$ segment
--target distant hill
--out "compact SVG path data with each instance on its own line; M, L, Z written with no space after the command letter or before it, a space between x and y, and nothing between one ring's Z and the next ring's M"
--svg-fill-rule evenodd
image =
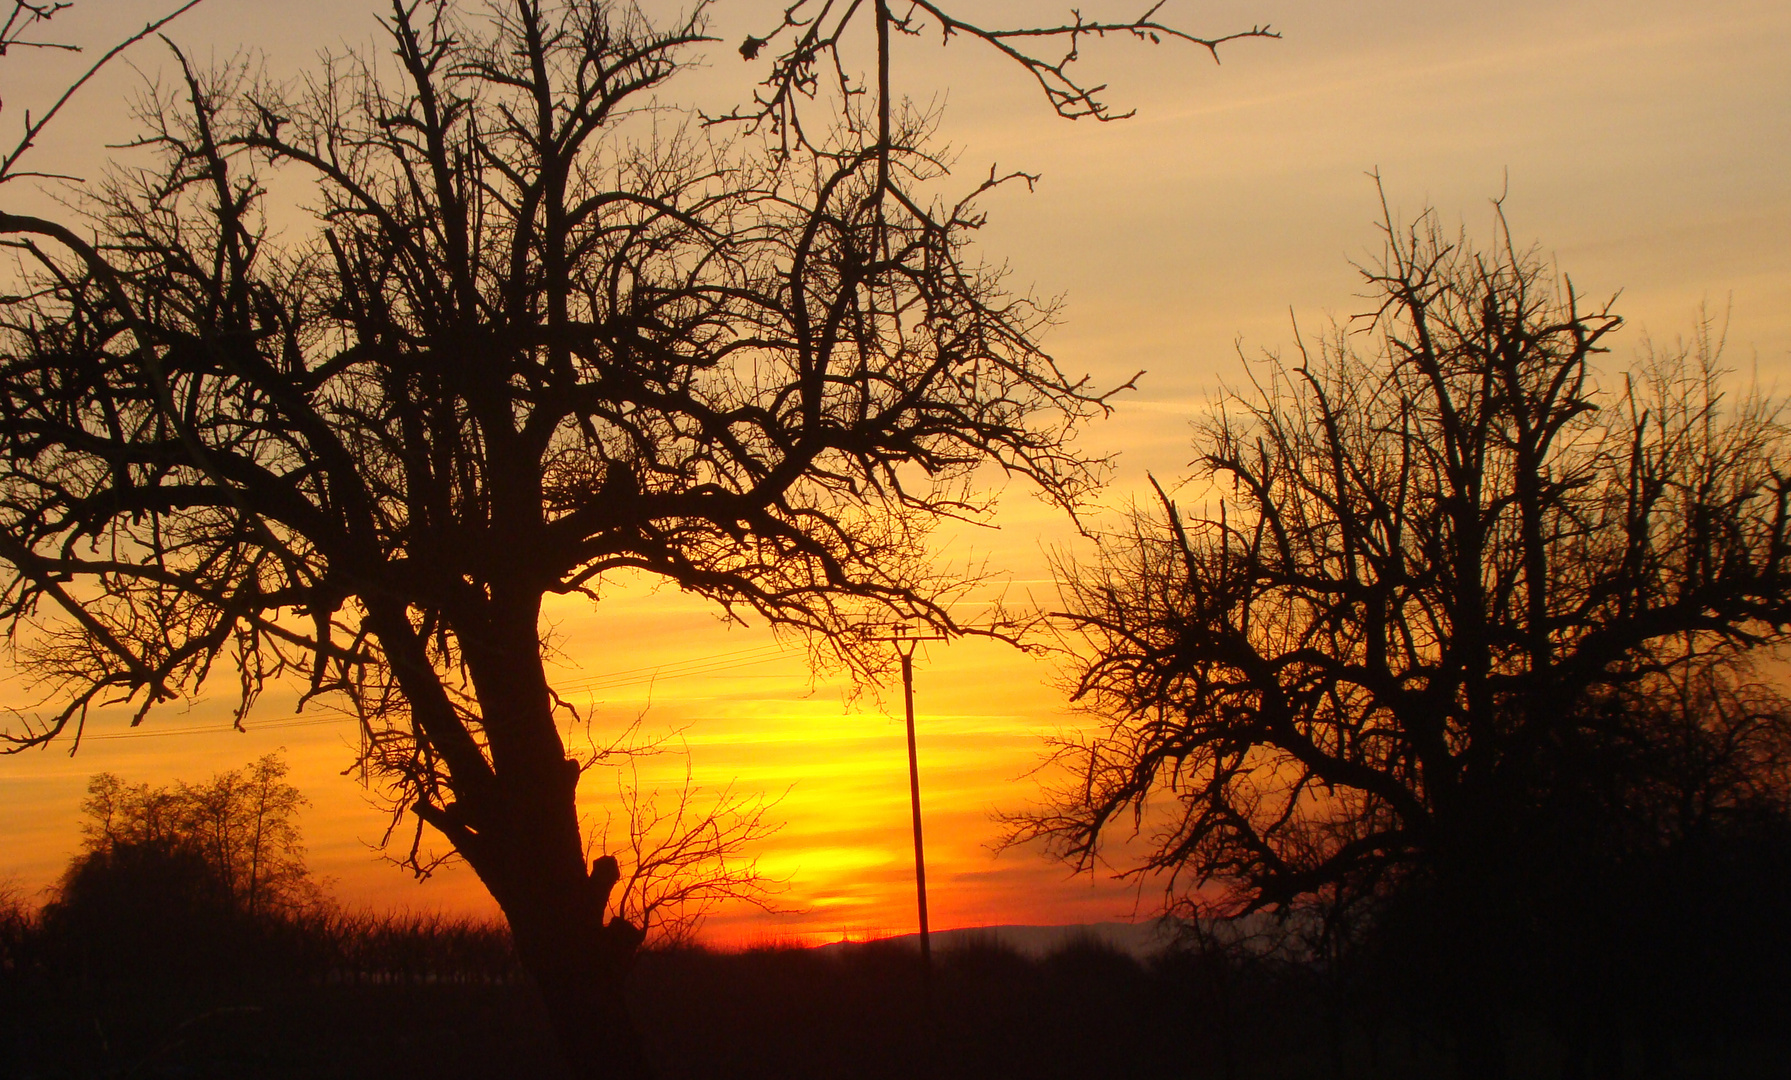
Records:
M1102 922L1064 925L1008 925L962 928L931 932L931 945L937 951L947 951L964 945L989 942L999 943L1030 957L1041 957L1072 942L1092 939L1142 959L1161 951L1168 942L1156 922L1135 923ZM878 944L897 943L918 949L918 933L878 939ZM852 949L871 943L841 941L818 946L822 950Z

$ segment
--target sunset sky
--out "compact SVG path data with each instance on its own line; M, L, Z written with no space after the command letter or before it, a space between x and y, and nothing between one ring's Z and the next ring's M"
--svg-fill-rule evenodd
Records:
M1728 361L1743 376L1791 393L1791 7L1781 1L1322 3L1319 0L1168 0L1163 20L1213 35L1267 22L1285 37L1229 45L1217 67L1203 52L1114 39L1086 47L1084 73L1136 116L1119 124L1069 123L1054 117L1022 73L962 41L905 43L896 92L945 103L942 136L959 150L958 174L966 184L997 164L1042 175L1035 192L1001 191L980 239L987 259L1011 265L1010 285L1041 296L1062 296L1062 324L1046 340L1064 367L1112 384L1145 369L1139 388L1085 434L1085 446L1118 455L1108 508L1121 507L1153 474L1171 482L1187 468L1187 425L1222 386L1245 375L1240 355L1258 356L1363 304L1350 260L1372 257L1380 208L1370 172L1379 170L1395 215L1435 206L1448 222L1490 236L1491 198L1506 190L1505 211L1519 242L1536 241L1588 296L1621 295L1615 309L1628 320L1605 370L1620 371L1647 337L1665 343L1689 332L1703 308L1728 327ZM721 912L709 925L713 941L906 932L914 927L905 748L899 687L861 694L809 672L800 645L779 643L761 626L725 626L699 600L619 581L600 604L563 600L550 612L561 696L588 710L598 738L638 720L685 751L696 784L779 799L772 816L785 823L757 852L766 871L785 880L784 914ZM63 746L0 759L0 877L36 894L54 880L77 841L78 805L90 774L109 769L134 782L198 780L282 747L311 803L302 820L313 867L349 906L493 910L464 867L419 884L380 858L377 797L341 771L350 766L354 726L320 711L292 717L291 695L269 695L242 734L227 731L228 676L199 701L162 709L128 731L121 714L91 724L87 741L72 759ZM1032 849L995 852L999 814L1035 800L1042 734L1088 722L1067 708L1060 665L983 642L928 646L916 660L920 747L934 926L1063 923L1147 917L1160 896L1152 884L1073 876ZM366 0L207 0L170 34L197 58L263 51L275 72L299 71L320 48L372 47L377 31ZM1073 528L1018 486L1005 492L996 529L954 531L941 538L945 558L985 560L994 575L978 598L1049 607L1055 598L1048 557L1082 549ZM755 0L720 0L706 66L671 84L666 100L722 111L748 94L759 69L734 49L750 30L763 31L784 7ZM91 174L101 147L132 132L119 102L141 76L121 65L86 90L37 150L38 167ZM0 69L0 126L10 146L21 112L48 100L68 62L55 57L8 56ZM167 4L83 0L54 25L57 37L102 46ZM1036 22L1062 13L1056 3L956 0L966 17ZM614 803L614 779L592 773L582 794L594 822ZM682 753L641 765L648 785L674 785L685 773ZM1145 1L1083 0L1088 17L1134 17ZM163 64L163 52L141 45L130 57L143 73ZM15 678L4 703L27 709L30 697ZM31 193L5 192L10 209Z

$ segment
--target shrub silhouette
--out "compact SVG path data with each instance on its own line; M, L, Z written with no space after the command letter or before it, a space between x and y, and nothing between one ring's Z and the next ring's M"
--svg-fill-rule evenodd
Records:
M57 965L64 973L88 979L131 977L180 980L219 970L240 945L240 928L225 884L199 852L190 846L165 842L126 842L78 856L63 879L58 898L45 908L44 919Z

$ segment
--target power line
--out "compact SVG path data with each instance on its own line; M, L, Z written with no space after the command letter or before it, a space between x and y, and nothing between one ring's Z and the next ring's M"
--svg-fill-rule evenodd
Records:
M769 663L785 655L788 651L776 644L722 652L661 665L649 665L613 671L584 680L554 687L561 698L571 694L592 693L666 681L721 673ZM256 722L253 726L255 731L280 730L329 725L357 719L353 713L335 707L311 705L306 711L315 715L299 715ZM237 730L233 724L222 723L175 728L135 728L123 731L85 734L82 740L111 740L222 733Z
M769 662L782 658L788 653L782 646L769 645L704 656L662 665L633 668L609 673L578 682L562 684L555 688L561 694L616 689L660 681L728 671Z

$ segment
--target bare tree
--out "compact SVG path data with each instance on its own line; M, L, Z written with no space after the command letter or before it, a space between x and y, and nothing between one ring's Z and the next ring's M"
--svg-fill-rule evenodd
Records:
M209 785L193 788L182 784L193 839L220 873L235 902L251 917L314 903L318 894L305 866L297 812L307 801L298 789L284 780L290 768L276 755L269 754L244 769L217 774Z
M1385 254L1362 271L1374 308L1291 361L1271 356L1199 425L1189 494L1179 501L1163 489L1084 564L1062 566L1068 633L1081 652L1073 692L1101 721L1092 733L1056 745L1061 778L1040 808L1013 820L1014 840L1040 839L1078 866L1091 867L1112 833L1144 834L1146 854L1129 872L1165 874L1171 908L1215 915L1299 911L1328 957L1373 938L1391 986L1453 1037L1467 1075L1503 1072L1502 1018L1520 1001L1559 1022L1569 1046L1646 1006L1622 987L1674 988L1611 974L1659 953L1641 926L1672 934L1663 891L1674 866L1697 865L1695 835L1764 812L1787 821L1785 800L1764 799L1791 745L1791 707L1745 675L1753 650L1784 641L1791 626L1791 478L1779 403L1722 389L1721 339L1706 322L1689 345L1655 352L1604 391L1592 363L1620 322L1607 304L1586 305L1565 275L1511 241L1501 214L1490 249L1449 236L1429 212L1407 228L1384 216Z
M629 758L616 773L616 812L597 833L598 846L621 852L629 868L623 877L618 862L617 908L628 922L639 928L645 940L659 947L692 944L705 918L724 904L744 904L769 912L779 912L774 895L787 883L766 875L749 851L757 842L775 834L782 826L769 818L778 800L740 793L731 784L711 793L695 783L688 755L681 784L668 791L642 783L636 758ZM612 830L621 834L611 843Z
M963 633L948 605L969 583L927 559L927 529L940 518L980 519L991 506L973 474L993 464L1073 507L1102 472L1067 443L1075 425L1104 411L1106 393L1063 373L1036 341L1051 312L1008 292L968 246L995 175L957 199L923 195L945 177L920 124L879 98L876 140L851 123L798 147L715 140L653 98L703 33L704 5L665 29L620 4L513 0L464 16L449 3L393 3L390 58L338 56L294 87L271 86L238 62L207 74L188 65L144 104L146 167L112 174L77 224L0 212L25 285L0 308L0 557L8 566L0 602L21 659L59 703L5 733L15 749L81 735L94 707L130 703L140 723L154 706L194 691L222 661L238 675L240 719L266 687L290 676L351 706L365 733L366 762L418 823L409 861L426 865L423 823L447 839L495 896L580 1075L641 1075L647 1066L623 1004L622 981L646 915L666 900L666 877L763 833L761 811L727 800L694 831L630 831L632 899L614 914L619 862L586 851L574 800L581 775L604 751L567 745L544 665L539 616L545 595L596 592L616 572L643 572L814 641L864 671L881 662L851 631L866 619L911 621ZM285 172L314 191L315 235L274 242L264 220L267 178Z
M523 3L465 23L446 9L393 8L396 82L365 61L343 59L290 99L235 72L186 75L182 107L159 101L149 116L160 169L113 180L87 238L58 223L8 214L0 222L38 271L7 315L4 556L13 567L4 610L18 622L57 610L26 633L27 664L64 688L67 706L10 737L27 746L82 727L92 704L114 696L148 707L200 682L221 653L240 671L243 710L269 681L292 671L350 699L400 800L450 840L499 900L571 1055L589 1076L645 1070L621 1000L621 977L640 930L604 915L619 874L613 858L585 864L574 799L581 768L560 740L538 640L542 596L588 590L614 570L641 569L777 623L833 637L870 611L952 625L943 600L958 583L927 570L921 542L933 516L977 512L967 473L992 459L1069 501L1090 478L1089 465L1062 447L1068 425L1100 407L1098 396L1061 374L1030 340L1044 317L964 258L969 208L879 222L887 249L871 245L863 148L844 144L781 173L678 133L633 143L621 132L701 30L694 20L660 33L629 12ZM258 161L307 168L322 196L322 236L310 247L269 251L259 216ZM902 146L903 161L929 169L917 147Z
M1045 809L1016 821L1016 838L1039 837L1086 866L1111 830L1130 823L1151 835L1144 869L1169 872L1174 893L1219 881L1229 911L1285 906L1335 888L1365 891L1423 865L1472 865L1520 838L1578 746L1614 744L1614 726L1634 701L1785 638L1791 614L1785 435L1777 403L1721 389L1720 339L1703 332L1687 347L1657 354L1602 392L1591 363L1620 322L1607 305L1586 306L1568 280L1500 228L1489 251L1448 236L1431 213L1404 229L1387 216L1384 258L1362 270L1375 310L1291 362L1271 357L1198 428L1195 512L1158 487L1159 501L1103 540L1098 559L1065 568L1066 619L1086 649L1074 691L1107 722L1097 734L1058 747L1068 778ZM1750 730L1702 707L1680 714L1691 723Z

